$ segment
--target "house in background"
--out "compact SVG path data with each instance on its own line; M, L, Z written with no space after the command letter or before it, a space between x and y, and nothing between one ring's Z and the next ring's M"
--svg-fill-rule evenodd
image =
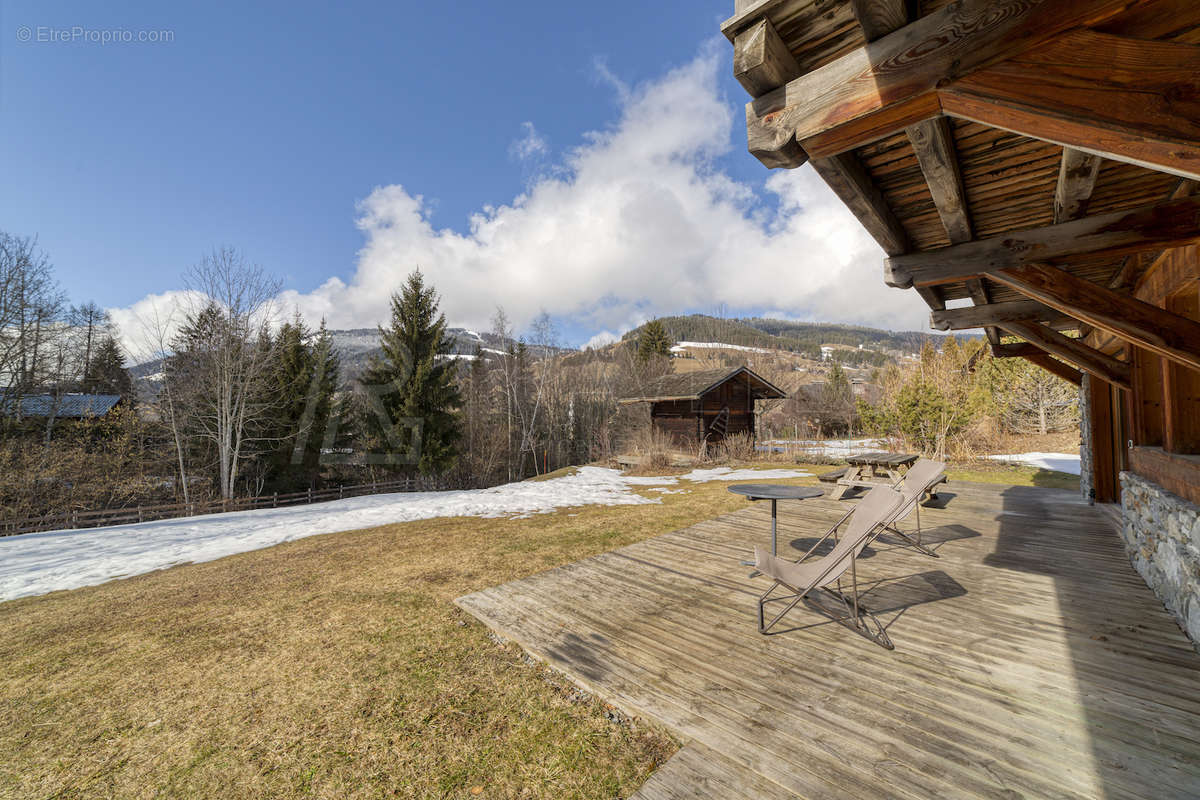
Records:
M853 0L740 0L721 29L733 46L734 74L753 99L746 105L748 150L770 169L812 165L888 255L881 276L890 286L917 291L930 308L932 325L943 330L984 329L994 356L1024 358L1082 387L1082 492L1098 503L1120 503L1126 549L1134 565L1197 643L1200 639L1200 547L1196 539L1200 514L1200 243L1200 4L1192 0L1013 2L1006 0Z
M10 400L0 406L0 412L6 417L29 418L40 418L55 417L61 419L82 419L103 417L114 409L122 400L121 394L94 394L72 393L59 396L46 394L40 395L30 395Z
M733 370L704 370L666 375L650 384L643 395L620 398L615 437L618 450L629 449L651 428L669 437L674 447L690 452L722 441L728 436L743 434L755 435L755 401L765 399L784 399L787 393L744 366Z

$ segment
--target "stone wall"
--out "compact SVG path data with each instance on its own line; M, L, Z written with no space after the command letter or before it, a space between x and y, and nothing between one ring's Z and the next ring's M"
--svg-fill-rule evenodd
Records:
M1120 476L1122 491L1123 519L1122 535L1130 558L1135 568L1175 617L1194 643L1200 644L1200 508L1134 473L1122 472Z
M1090 377L1087 373L1083 373L1078 403L1081 439L1080 446L1080 488L1083 498L1090 501L1094 499L1094 489L1092 451L1091 420L1089 385Z

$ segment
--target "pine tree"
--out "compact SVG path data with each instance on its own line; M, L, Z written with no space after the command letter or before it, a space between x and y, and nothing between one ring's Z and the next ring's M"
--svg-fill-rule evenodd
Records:
M392 296L390 325L380 329L382 355L374 357L360 381L365 387L377 387L391 423L375 417L367 417L368 432L383 441L399 439L420 452L415 469L423 475L442 474L452 466L457 456L457 444L461 434L456 410L461 402L455 379L455 361L447 357L451 352L452 340L446 336L446 319L438 310L438 296L433 287L426 287L422 274L418 270L410 274L401 292ZM419 428L406 424L401 420L418 420ZM411 441L419 429L420 442Z
M639 360L644 363L652 357L657 356L669 357L674 343L660 320L654 319L646 323L643 327L638 340L637 351Z
M86 393L101 394L117 394L127 401L133 398L133 384L131 376L125 366L124 356L119 345L111 335L105 337L95 348L90 357L87 370L84 376L83 389Z
M275 429L272 436L279 443L268 459L268 483L276 489L289 490L315 486L320 474L319 460L321 443L333 407L340 367L337 355L332 349L329 334L323 323L315 335L297 314L294 320L281 326L275 342L276 353L266 390L273 395L278 409L274 417Z

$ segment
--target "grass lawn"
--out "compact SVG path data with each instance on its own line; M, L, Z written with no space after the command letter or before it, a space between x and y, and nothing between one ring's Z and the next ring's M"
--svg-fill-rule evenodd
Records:
M677 746L663 732L640 723L614 724L606 708L489 638L484 628L450 604L454 597L742 508L746 501L717 482L684 486L686 493L661 495L662 505L581 508L523 519L444 518L313 537L204 564L184 566L96 586L0 604L0 797L150 797L241 798L463 797L610 798L631 793ZM992 477L1020 483L1018 469L999 467Z

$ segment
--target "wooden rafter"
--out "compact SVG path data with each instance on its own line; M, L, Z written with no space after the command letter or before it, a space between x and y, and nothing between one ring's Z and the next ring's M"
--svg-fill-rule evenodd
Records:
M972 240L972 232L964 189L949 122L945 117L941 116L919 122L906 128L906 134L912 146L938 212L951 243L956 244Z
M1043 264L1027 264L993 272L991 278L1027 296L1084 322L1094 327L1191 369L1200 371L1200 323L1124 294L1119 293L1051 266Z
M1105 354L1088 346L1078 339L1072 338L1039 324L1033 323L1011 322L1001 326L1008 332L1024 339L1029 343L1050 354L1074 364L1080 369L1110 383L1126 389L1130 389L1130 365Z
M1108 158L1192 178L1200 178L1200 108L1196 77L1200 72L1200 46L1171 42L1145 41L1079 29L955 81L938 92L944 113L1034 138L1076 148Z
M788 149L797 140L810 157L824 157L851 150L940 113L939 88L978 69L1014 56L1074 28L1102 23L1139 4L1138 0L1067 0L1035 2L1028 0L959 0L751 101L747 106L748 141L751 152L772 167L771 152Z
M1079 324L1072 317L1034 300L1018 300L951 309L936 310L931 313L931 327L942 330L963 330L1002 325L1011 322L1024 322L1043 323L1055 328L1075 328Z
M984 285L982 280L978 278L973 278L967 281L965 285L969 296L976 306L989 304L990 300L987 289ZM992 326L984 326L985 334L990 344L994 346L1000 343L1000 334L996 327Z
M1200 198L1188 197L1133 209L1092 216L1057 224L1003 234L932 251L888 257L885 269L885 279L890 286L909 289L914 283L927 285L962 281L988 274L996 270L1028 263L1059 260L1073 256L1102 253L1116 255L1185 245L1200 240Z
M837 156L813 160L812 166L844 203L856 216L884 251L891 256L906 252L908 248L908 238L902 226L854 153L844 153Z
M1072 148L1063 148L1054 202L1054 223L1064 222L1084 216L1097 179L1102 160L1099 156Z
M862 29L865 39L870 42L880 38L904 26L908 21L907 3L903 0L851 0L852 10Z
M734 41L734 51L733 64L735 77L751 96L759 96L783 85L800 74L801 70L795 59L781 39L769 19L763 18L757 24L737 35Z
M993 348L993 355L997 357L1021 357L1063 379L1079 387L1082 383L1082 376L1080 370L1060 360L1053 357L1035 346L1021 343L1022 349L1018 350L1004 350L1003 348L1012 346L1004 345L999 348Z

